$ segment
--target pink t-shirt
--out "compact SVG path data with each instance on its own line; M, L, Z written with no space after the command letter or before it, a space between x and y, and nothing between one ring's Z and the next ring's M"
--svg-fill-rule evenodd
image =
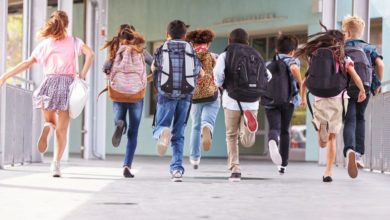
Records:
M344 62L345 60L345 69L350 66L354 66L354 64L353 60L349 57L345 57ZM336 96L332 97L329 98L341 98L339 99L344 98L342 97L349 99L350 98L347 93L346 91L345 91L342 92L340 93ZM336 62L336 69L338 73L340 67L340 63L338 62ZM325 98L315 96L315 101L319 101L320 100ZM343 93L344 92L344 97L343 94Z
M34 58L38 61L36 62L43 64L45 74L65 74L74 75L76 74L75 63L75 47L78 55L78 57L81 53L81 49L84 44L84 42L78 38L75 38L71 36L68 36L61 40L56 40L49 38L42 41L34 50L30 56Z

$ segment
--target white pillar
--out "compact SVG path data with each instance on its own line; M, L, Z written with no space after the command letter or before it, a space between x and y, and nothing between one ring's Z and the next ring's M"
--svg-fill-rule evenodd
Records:
M353 7L353 15L361 17L364 21L365 23L365 27L362 39L369 43L370 29L370 4L369 0L353 0L352 9Z
M97 92L105 87L106 81L103 73L101 75L101 67L105 59L105 54L100 52L98 54L99 49L104 43L106 39L106 35L101 35L101 29L106 27L107 21L107 0L87 0L86 37L86 44L92 48L95 52L95 59L90 72L87 77L87 80L90 86L90 96L85 109L85 125L86 131L84 134L85 145L84 158L89 159L96 158L101 159L105 159L106 139L106 110L107 106L106 99L103 95L97 103Z
M322 23L326 26L328 30L337 28L336 27L337 5L337 0L323 0L322 3L323 3L322 10L323 8L322 15ZM319 155L318 164L321 165L326 165L327 147L325 148L319 148Z
M6 51L7 41L7 32L8 4L8 0L4 0L0 2L0 74L4 73L6 69L6 59L7 55ZM0 89L0 168L3 168L4 156L4 152L5 140L4 136L5 132L5 104L6 92L6 88L7 87L3 86Z
M23 18L24 33L23 40L24 44L23 53L23 58L26 59L31 55L31 51L39 44L40 39L36 37L36 33L38 33L42 26L46 23L47 15L47 0L42 0L38 1L34 0L23 0L23 12L24 20ZM36 150L36 144L40 135L42 127L42 112L38 109L33 109L33 115L32 122L33 120L32 133L32 149L32 162L41 162L43 158L41 154ZM29 80L33 81L35 88L42 82L43 78L43 71L41 65L33 65L31 69L28 72Z
M68 34L71 35L73 34L72 30L73 30L72 26L73 22L73 1L67 0L58 0L58 10L61 10L66 12L68 17L69 22L67 30ZM62 157L62 161L67 161L69 158L69 140L70 126L68 127L67 138L67 143ZM72 119L71 122L69 123L72 123Z

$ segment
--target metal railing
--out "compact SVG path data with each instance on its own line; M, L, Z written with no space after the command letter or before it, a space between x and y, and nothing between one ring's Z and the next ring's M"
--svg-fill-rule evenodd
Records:
M6 95L5 100L1 100L0 111L3 111L3 117L0 117L0 124L6 125L4 130L2 128L0 138L4 139L0 141L0 168L5 168L3 166L28 163L32 161L33 147L32 139L33 123L32 98L32 92L30 89L26 89L16 86L10 85L6 85L5 91ZM26 82L28 84L32 83Z
M383 84L383 90L381 94L371 97L365 113L366 126L365 129L365 153L363 159L365 164L365 168L371 171L390 172L390 87L390 81L388 81ZM336 165L341 166L345 166L345 159L343 155L343 150L344 144L343 142L342 131L337 140L337 146Z

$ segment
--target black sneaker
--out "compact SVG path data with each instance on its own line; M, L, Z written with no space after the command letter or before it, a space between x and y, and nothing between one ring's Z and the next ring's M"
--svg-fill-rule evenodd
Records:
M129 168L128 167L124 167L123 174L124 177L127 178L134 178L134 175L131 173Z
M286 166L278 166L278 171L280 175L282 175L286 173Z
M116 124L116 127L114 133L112 137L112 144L114 147L118 147L120 145L122 134L123 136L124 125L124 121L122 120L118 120Z
M333 180L331 176L325 176L327 177L323 176L323 182L332 182Z
M241 173L231 173L231 176L229 177L229 181L233 182L237 182L241 181Z

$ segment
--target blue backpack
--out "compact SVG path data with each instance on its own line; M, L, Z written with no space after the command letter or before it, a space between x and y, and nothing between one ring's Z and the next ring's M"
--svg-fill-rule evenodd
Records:
M180 98L186 95L193 95L195 89L198 73L199 75L199 68L197 68L197 58L196 53L191 44L187 42L178 40L171 40L166 42L156 51L155 58L155 65L156 69L154 73L154 82L159 94L163 95L168 98Z

